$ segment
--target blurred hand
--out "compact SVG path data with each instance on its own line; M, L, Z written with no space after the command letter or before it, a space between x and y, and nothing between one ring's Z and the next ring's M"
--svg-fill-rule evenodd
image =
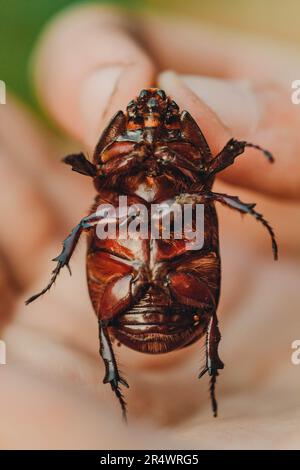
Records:
M80 245L71 262L73 276L63 272L50 292L27 308L23 300L47 284L52 266L50 260L59 253L61 241L88 211L94 192L90 181L58 163L63 152L74 151L74 144L64 145L39 126L24 108L10 98L8 105L0 107L1 197L0 208L3 222L0 229L1 337L7 341L8 366L0 366L1 380L0 400L1 432L0 446L7 448L297 448L300 438L297 421L300 417L299 397L300 369L291 363L291 342L300 337L299 316L299 254L300 142L300 108L291 103L291 82L298 77L297 57L281 47L194 24L146 16L128 18L117 10L86 6L68 10L50 24L39 43L34 59L34 75L37 92L46 109L65 131L91 152L105 124L116 110L123 109L141 89L156 84L172 96L181 108L189 111L197 121L215 155L231 136L259 144L273 152L277 162L271 167L258 152L248 150L227 170L221 173L216 189L238 196L245 202L258 202L258 209L274 227L279 242L280 258L278 263L273 263L269 238L260 225L247 217L242 220L227 208L219 208L223 275L221 303L218 313L223 338L219 352L226 365L220 376L217 390L220 412L218 420L212 419L207 388L207 377L198 382L197 375L203 360L203 349L198 342L189 348L163 356L149 357L121 347L116 352L130 386L125 392L129 411L129 428L123 428L118 404L109 387L102 384L104 369L98 354L97 322L88 299L84 265L84 242Z

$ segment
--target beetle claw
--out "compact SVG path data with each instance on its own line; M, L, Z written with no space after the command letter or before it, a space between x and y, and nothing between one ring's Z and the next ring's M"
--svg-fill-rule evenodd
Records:
M127 388L129 388L129 385L126 380L120 377L119 380L119 382L125 386Z
M110 381L106 381L105 383L109 382L114 393L115 393L118 400L120 404L124 421L127 423L127 417L126 402L125 401L122 393L119 386L119 383L121 383L127 387L128 388L129 386L125 380L120 377L119 377Z
M72 276L72 272L70 267L68 263L67 262L66 266L69 272L70 276Z
M198 377L199 379L203 377L207 372L209 376L215 376L219 375L218 370L218 369L222 369L224 366L223 362L221 367L220 365L218 368L214 367L206 367L199 373Z
M118 377L110 380L109 379L105 379L104 378L103 383L110 383L111 386L113 390L117 389L119 387L119 383L123 385L127 388L129 388L129 385L126 380L121 377Z
M208 371L209 373L209 369L208 367L204 367L200 373L199 373L198 377L199 379L203 377Z

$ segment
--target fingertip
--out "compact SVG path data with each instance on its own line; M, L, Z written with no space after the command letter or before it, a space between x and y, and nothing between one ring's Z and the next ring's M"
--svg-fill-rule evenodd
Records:
M81 132L85 143L91 147L95 146L101 132L115 113L120 110L124 110L131 99L137 95L141 89L149 87L154 80L154 75L150 62L144 61L145 62L133 63L128 65L118 64L112 65L95 70L83 83L79 98L80 102L80 115L82 119L82 125Z
M126 15L119 9L94 5L80 6L69 8L53 20L48 26L40 40L35 53L33 63L36 89L41 102L58 123L67 131L90 147L94 146L98 138L99 133L113 113L124 107L140 89L151 85L154 80L154 67L149 57L135 41L128 31Z
M160 74L159 79L159 84L167 93L173 97L182 110L187 109L194 118L202 131L214 156L220 152L228 140L233 137L248 142L247 149L233 164L218 174L220 178L231 184L243 187L273 196L281 197L287 199L299 199L299 189L298 132L296 115L290 110L287 97L282 88L275 85L254 83L238 80L227 80L188 75L179 75L173 72L168 71ZM271 162L275 159L275 165L269 166L267 160L261 157L263 152ZM291 126L287 127L285 123L289 117L291 121Z

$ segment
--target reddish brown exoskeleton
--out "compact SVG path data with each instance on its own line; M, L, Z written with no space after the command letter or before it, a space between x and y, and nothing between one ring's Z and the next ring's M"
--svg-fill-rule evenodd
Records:
M277 247L273 230L261 215L253 209L256 204L246 204L234 196L212 192L212 187L216 174L233 163L236 157L244 152L246 147L252 147L262 151L269 161L274 162L271 154L258 146L242 141L231 139L217 156L213 157L204 136L195 121L187 111L180 112L178 106L161 90L155 88L142 91L137 99L130 102L125 113L118 111L104 131L95 149L93 163L89 162L82 153L68 156L64 160L73 170L93 178L94 184L98 193L90 215L82 219L63 243L63 250L55 260L57 264L47 287L27 300L28 304L50 289L61 269L67 267L82 231L88 231L87 276L90 297L99 322L100 353L106 368L104 383L109 383L119 400L125 417L126 406L119 384L128 385L120 375L112 346L112 339L116 338L121 343L137 351L154 354L165 353L191 344L206 334L206 364L199 377L207 372L211 377L210 391L213 413L217 416L217 403L215 397L215 385L218 372L224 366L218 355L220 336L216 312L219 300L220 284L220 261L217 217L214 205L215 200L242 213L252 214L267 229L271 237L274 256L277 260ZM169 239L151 238L122 239L117 231L115 239L100 239L96 232L96 224L109 222L109 214L104 211L97 211L98 205L110 203L116 208L119 195L127 196L129 208L141 203L149 207L152 203L180 204L204 204L204 243L201 249L190 251L186 238L178 239L171 235ZM128 212L127 216L116 215L118 224L128 223L134 219Z

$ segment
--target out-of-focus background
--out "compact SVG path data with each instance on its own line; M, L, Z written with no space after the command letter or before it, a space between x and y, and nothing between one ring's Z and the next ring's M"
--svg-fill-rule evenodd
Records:
M131 423L125 433L119 419L119 410L109 389L102 384L103 367L98 356L97 323L88 298L84 268L85 245L83 240L72 261L72 280L63 272L51 293L29 307L24 308L24 298L45 285L52 267L50 260L59 252L61 240L78 221L79 214L85 214L95 193L90 182L61 165L59 159L65 153L82 147L69 139L36 100L32 76L31 58L40 34L53 16L68 6L91 2L64 0L0 0L0 79L6 82L9 101L0 108L0 221L0 339L5 339L7 346L7 366L0 365L0 447L5 448L230 448L300 448L299 417L300 366L291 363L292 342L300 337L299 298L299 201L267 196L219 182L217 187L248 202L258 202L259 209L274 226L279 241L280 259L276 265L272 260L269 240L261 227L245 216L242 223L239 216L223 208L219 208L223 270L222 296L219 312L222 333L221 354L226 366L219 380L218 395L221 413L217 421L211 417L207 380L197 381L201 354L199 345L159 358L150 358L122 347L117 353L131 387L127 394ZM300 45L300 3L295 0L200 0L120 0L101 3L121 6L131 11L157 12L162 18L175 17L210 24L243 34L253 33L264 38L274 38L282 44Z
M285 41L300 43L299 21L300 17L300 6L298 0L288 0L283 3L281 0L251 0L229 0L225 2L221 0L187 0L183 2L179 0L143 0L112 0L108 1L98 1L98 3L117 5L136 11L146 9L172 16L177 16L196 19L213 24L220 25L242 32L257 33ZM29 73L28 62L39 33L52 16L67 6L78 4L91 3L90 1L58 0L12 0L8 1L0 0L1 21L0 28L0 63L1 79L7 83L10 89L32 105L36 106Z

